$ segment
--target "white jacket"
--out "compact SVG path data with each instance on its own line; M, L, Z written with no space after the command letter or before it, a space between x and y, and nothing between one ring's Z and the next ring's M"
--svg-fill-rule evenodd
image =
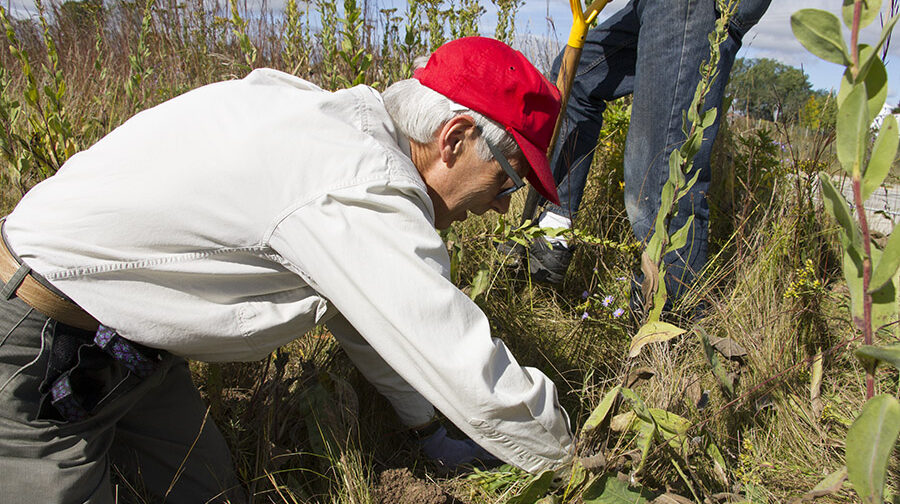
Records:
M486 315L448 280L449 254L433 226L433 208L423 182L410 159L408 140L396 130L375 90L362 86L331 93L285 73L262 69L241 80L208 85L140 113L88 149L72 157L57 174L30 190L4 224L12 248L23 260L100 321L131 340L193 359L212 361L259 359L320 323L326 323L367 378L391 400L402 420L410 426L427 422L436 407L470 437L497 456L530 472L555 467L568 459L574 447L565 412L559 407L554 384L538 370L520 367L503 343L491 337Z

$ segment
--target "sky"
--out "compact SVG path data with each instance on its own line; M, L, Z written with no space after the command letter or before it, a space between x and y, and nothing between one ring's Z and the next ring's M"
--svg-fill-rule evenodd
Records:
M737 57L752 58L771 58L792 66L800 68L808 75L813 88L827 91L838 87L843 70L841 66L820 60L804 49L794 37L790 25L790 17L792 13L803 8L817 8L832 12L840 17L841 0L772 0L772 4L759 23L745 35L743 46ZM568 0L525 0L519 11L516 22L517 33L558 43L560 47L567 40L572 18ZM887 104L896 106L900 101L900 23L897 24L897 42L891 45L886 64L889 78L889 89ZM481 19L481 33L488 36L493 35L496 22L496 9L490 0L481 0L486 12ZM877 19L861 33L861 42L874 44L881 32L880 23ZM20 15L25 13L21 9L33 10L33 0L6 0L5 3ZM370 4L377 4L378 8L391 7L405 8L408 0L369 0ZM626 5L627 0L612 0L600 15L602 20ZM286 0L266 0L270 9L280 11ZM884 12L892 0L883 0ZM248 4L261 3L261 0L246 0ZM849 41L849 31L845 29L845 39Z
M840 18L841 0L772 0L770 7L757 25L746 34L738 57L749 58L770 58L801 69L807 74L814 89L830 90L838 88L844 67L818 59L806 50L794 37L790 25L790 17L793 12L805 8L815 8L832 12ZM517 30L525 30L537 35L554 34L547 29L547 17L552 18L558 39L562 44L567 39L572 17L568 2L561 0L527 0L517 16ZM900 33L900 22L894 29L896 42L891 44L886 64L889 86L887 103L894 106L900 102ZM861 32L860 41L872 45L876 44L881 32L880 21L876 20ZM626 0L612 0L600 15L601 19L611 15L625 5ZM495 24L496 15L492 5L486 5L492 10L484 15L483 25L486 29ZM891 0L884 0L882 11L886 11ZM849 30L845 30L845 39L849 47Z

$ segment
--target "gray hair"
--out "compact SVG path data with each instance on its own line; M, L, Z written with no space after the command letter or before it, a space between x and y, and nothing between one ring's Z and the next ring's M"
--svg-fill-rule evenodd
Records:
M519 154L520 150L513 137L498 123L481 114L456 103L439 93L423 85L417 79L407 79L395 83L387 88L382 94L385 107L398 129L408 137L420 143L428 143L435 139L435 134L444 124L460 115L470 115L474 120L481 133L476 144L476 153L484 161L492 160L492 153L483 138L486 138L499 148L505 157L512 158Z

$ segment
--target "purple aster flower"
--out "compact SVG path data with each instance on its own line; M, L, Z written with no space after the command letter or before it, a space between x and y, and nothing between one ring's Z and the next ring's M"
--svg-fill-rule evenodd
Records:
M587 299L589 297L590 293L588 291L584 291L582 294L582 299Z
M586 310L582 315L582 320L586 320L589 316L588 312Z
M602 306L607 307L611 304L614 299L615 298L611 295L607 295L602 301Z
M616 281L622 282L627 281L627 278L623 276L624 277L618 277L617 276Z
M612 314L614 318L617 318L624 314L624 309L622 308L617 308Z

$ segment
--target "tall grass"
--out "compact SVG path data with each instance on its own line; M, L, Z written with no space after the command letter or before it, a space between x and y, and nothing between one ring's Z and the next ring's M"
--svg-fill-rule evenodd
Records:
M801 127L726 117L714 151L710 264L675 313L704 301L707 317L697 322L711 337L731 339L747 351L740 359L718 359L735 386L729 392L712 371L700 340L692 334L651 348L639 357L633 387L649 406L677 414L691 421L693 437L708 431L725 457L724 482L705 457L688 456L677 473L669 451L657 445L636 481L659 494L666 489L684 495L740 494L752 502L784 502L803 493L842 463L842 440L863 399L862 371L848 350L857 344L849 332L847 293L838 273L834 224L824 219L806 174L835 168L829 132L811 131ZM360 83L381 87L410 76L413 59L453 37L475 34L485 10L476 0L412 0L400 11L359 0L302 2L291 0L277 13L264 3L145 0L104 4L94 1L38 4L29 19L16 18L0 8L6 42L0 50L0 211L7 212L29 187L50 175L77 150L90 145L135 113L200 85L243 76L254 67L273 67L301 76L328 90ZM230 442L240 478L258 502L392 502L381 494L379 475L389 468L409 467L420 482L465 502L506 502L528 479L512 469L484 479L442 474L421 457L384 400L359 375L326 331L319 327L259 363L226 365L218 369L193 362L197 382L214 406L212 414ZM452 250L462 258L455 280L464 289L485 269L491 280L475 299L491 319L494 335L506 341L521 363L541 368L560 385L561 401L579 427L604 394L626 376L624 356L637 322L627 308L631 273L637 266L640 249L632 237L623 206L622 163L630 103L625 99L609 104L595 154L594 165L576 228L597 240L579 246L562 287L544 286L508 266L492 242L501 216L473 218L456 226ZM627 472L637 464L631 437L604 429L579 440L579 455L605 454L607 472ZM496 36L519 46L546 70L558 47L521 36L513 41L518 1L500 0ZM897 372L885 371L878 377L879 388L897 391ZM817 359L825 372L815 401L812 392ZM899 463L895 456L891 484L900 492ZM831 500L850 503L851 494L838 491ZM523 200L515 197L510 215L520 213ZM563 502L578 502L578 492L565 494ZM119 488L141 488L128 481Z

